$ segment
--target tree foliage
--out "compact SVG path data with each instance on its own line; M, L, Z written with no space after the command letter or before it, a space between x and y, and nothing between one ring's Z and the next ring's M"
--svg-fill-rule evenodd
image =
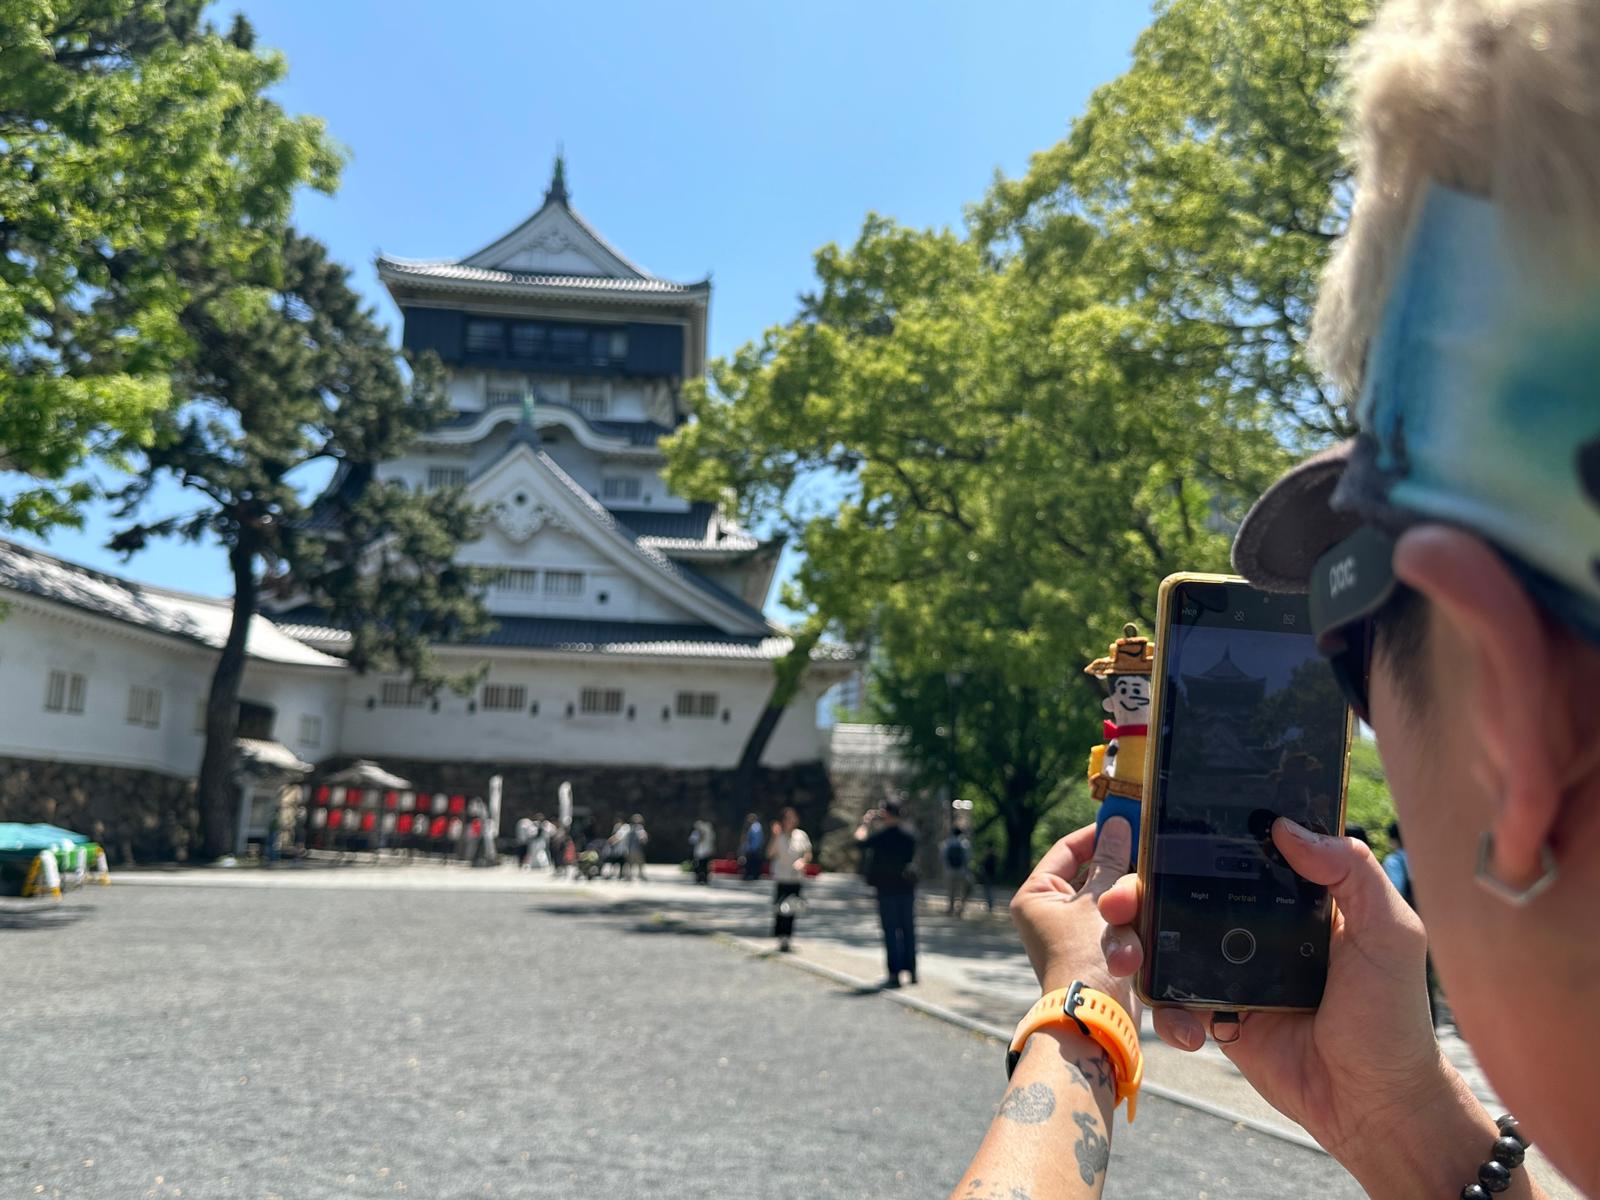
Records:
M1150 626L1157 580L1175 569L1225 569L1230 531L1245 507L1297 449L1346 428L1302 354L1311 295L1330 240L1343 220L1344 167L1337 150L1336 60L1367 6L1360 0L1277 7L1258 0L1168 0L1138 43L1130 71L1098 92L1065 141L1036 157L1022 179L998 181L961 231L909 229L872 215L851 247L826 246L815 257L817 284L795 319L712 365L704 387L688 389L692 420L667 444L673 485L697 497L733 496L745 520L782 526L805 552L793 593L811 614L879 647L878 715L909 730L909 754L934 779L954 756L962 790L1005 829L1011 870L1024 863L1034 827L1080 776L1102 712L1081 668L1131 619ZM948 670L965 673L953 735L946 716ZM821 477L838 504L805 503Z
M203 852L213 857L226 851L232 814L231 768L249 624L257 611L264 568L284 578L353 634L347 657L356 670L398 667L435 684L427 643L480 631L486 626L475 573L454 563L456 548L475 533L477 516L458 489L420 495L375 476L376 465L403 454L416 435L449 415L437 363L429 358L406 379L384 331L318 242L292 233L242 281L233 269L215 269L199 247L177 266L190 298L178 315L193 351L174 378L180 403L156 415L152 443L139 451L139 473L119 495L121 518L135 518L157 477L170 476L200 499L193 511L130 524L113 538L111 547L131 555L157 536L217 537L228 551L234 586L232 625L209 692L199 795ZM314 507L303 498L306 468L318 461L336 464L334 484Z
M0 525L37 531L76 518L89 486L66 478L95 453L116 453L149 442L157 415L172 401L168 375L187 350L181 313L188 299L175 265L178 251L203 241L216 268L243 272L272 246L299 184L331 189L339 163L317 119L289 117L263 94L284 76L281 57L254 53L249 27L240 18L226 36L201 23L202 0L0 0L0 472L20 472L25 480L0 502Z

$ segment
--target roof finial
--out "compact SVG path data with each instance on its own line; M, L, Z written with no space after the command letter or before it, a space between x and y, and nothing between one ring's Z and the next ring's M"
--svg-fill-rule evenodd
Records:
M546 192L545 203L557 202L565 205L569 198L566 183L564 150L558 142L558 148L554 163L552 178L550 185Z

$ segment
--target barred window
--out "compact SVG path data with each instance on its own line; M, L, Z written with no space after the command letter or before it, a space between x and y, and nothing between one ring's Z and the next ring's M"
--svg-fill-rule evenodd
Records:
M692 718L714 718L719 710L719 695L714 692L681 691L676 694L675 711L677 716Z
M480 703L483 711L519 711L527 705L527 688L522 685L496 684L485 684L482 689Z
M608 501L627 500L637 500L641 492L640 480L635 477L608 477L603 480L603 499Z
M143 686L135 685L130 687L126 719L127 723L152 728L159 727L162 694L160 690Z
M503 322L491 320L469 320L466 324L465 338L467 351L473 353L486 353L497 354L503 352L505 331Z
M312 747L320 746L322 735L322 717L314 715L302 714L299 721L299 733L298 740L300 744Z
M428 698L429 690L425 685L400 681L388 681L381 684L380 697L380 704L385 707L421 707Z
M502 568L495 571L491 578L491 586L497 590L513 592L532 593L537 589L538 572L532 569L514 568Z
M521 405L525 392L521 389L512 387L491 385L487 390L486 398L488 407L512 406Z
M591 384L573 385L570 394L570 406L587 417L603 417L609 409L607 390L603 385Z
M585 714L598 715L618 715L623 711L624 693L621 689L590 687L582 689L580 700L580 711Z
M584 590L584 573L577 571L546 570L544 574L543 587L543 594L548 597L569 598L581 597Z
M467 473L465 467L442 467L434 466L427 469L427 490L436 491L444 488L465 485Z
M511 351L514 357L530 359L544 359L547 336L545 327L538 324L521 322L513 324L511 328Z
M51 670L48 677L47 692L44 707L47 712L74 714L83 714L86 691L86 679L82 674L55 670Z

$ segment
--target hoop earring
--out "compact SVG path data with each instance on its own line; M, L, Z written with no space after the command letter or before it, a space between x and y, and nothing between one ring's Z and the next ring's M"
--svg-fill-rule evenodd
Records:
M1547 844L1540 846L1541 874L1525 887L1517 888L1496 877L1492 870L1494 847L1492 830L1484 830L1480 840L1475 880L1497 898L1515 907L1524 907L1554 884L1558 874L1558 865L1552 852Z

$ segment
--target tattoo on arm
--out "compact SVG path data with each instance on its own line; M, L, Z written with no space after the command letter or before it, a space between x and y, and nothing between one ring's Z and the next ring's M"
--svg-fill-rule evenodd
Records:
M1115 1080L1107 1055L1102 1052L1091 1056L1076 1058L1073 1063L1088 1084L1115 1091Z
M968 1183L967 1195L963 1200L1032 1200L1031 1194L1019 1187L1007 1187L1002 1184L991 1184L989 1188L981 1193L977 1190L983 1187L983 1179L975 1179Z
M1073 1113L1073 1119L1081 1133L1074 1146L1081 1177L1084 1183L1092 1185L1097 1175L1105 1170L1109 1161L1109 1142L1099 1131L1097 1118L1091 1113L1079 1110Z
M1005 1094L999 1109L999 1116L1023 1124L1042 1124L1052 1116L1056 1107L1055 1094L1049 1086L1039 1081L1023 1087L1014 1087Z

